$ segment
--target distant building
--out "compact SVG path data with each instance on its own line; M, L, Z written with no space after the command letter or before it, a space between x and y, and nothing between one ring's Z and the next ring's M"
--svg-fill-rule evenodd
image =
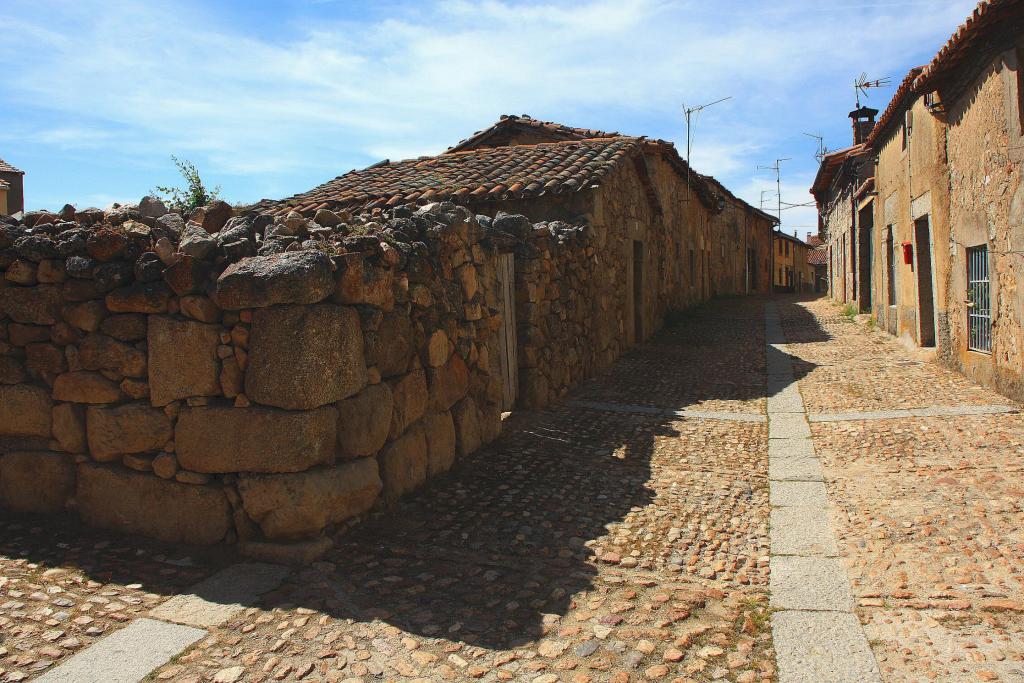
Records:
M814 292L814 272L808 261L808 254L811 250L810 246L794 235L790 235L777 230L774 234L774 269L773 274L774 288L775 292L800 293Z
M808 233L805 241L811 248L808 253L808 262L813 272L813 291L816 293L825 293L828 289L828 248L824 241L820 236Z
M23 184L24 172L0 159L0 215L9 215L24 211L24 201Z

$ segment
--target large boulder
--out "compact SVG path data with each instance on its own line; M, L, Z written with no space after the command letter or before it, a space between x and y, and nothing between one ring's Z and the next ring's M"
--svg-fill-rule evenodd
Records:
M12 385L0 385L0 436L49 437L51 430L51 412L52 404L49 392L39 387L25 384L16 384Z
M380 494L383 487L376 460L372 458L362 458L335 467L321 468L300 473L271 475L244 475L239 478L238 487L246 513L259 524L265 536L271 539L288 539L316 535L328 524L337 523L369 510Z
M383 378L400 375L407 371L413 351L412 326L408 316L395 313L385 315L376 330L366 334L366 355L368 363L378 368Z
M0 310L13 320L20 323L47 325L55 324L59 318L61 303L61 290L59 285L39 285L32 287L0 287Z
M394 400L394 411L391 424L390 437L394 438L398 436L410 425L417 421L425 414L428 403L428 393L426 379L426 373L422 369L411 372L401 379L391 383Z
M139 534L172 543L211 545L223 541L231 528L231 507L220 486L205 486L184 484L124 469L81 462L78 467L76 496L78 512L87 524L123 532Z
M172 294L170 288L162 281L138 283L116 289L107 294L105 302L108 309L116 313L143 313L150 314L167 312Z
M453 407L452 412L456 433L457 455L463 457L477 450L483 444L483 436L480 411L475 401L471 397L467 397Z
M181 467L195 472L212 473L246 472L269 473L300 472L316 465L330 464L333 460L337 411L333 406L307 411L289 411L267 408L198 407L183 410L178 419L175 431L176 454Z
M277 254L244 258L228 267L218 279L214 299L219 307L230 310L265 307L277 304L309 304L319 302L331 295L335 288L330 259L320 251L294 251Z
M117 402L121 397L121 392L117 383L110 380L98 372L84 371L77 371L60 374L56 377L53 386L53 396L54 400L90 404L105 404Z
M423 420L423 426L427 445L428 459L428 477L433 477L450 469L454 462L456 453L456 437L453 419L450 411L441 413L432 413L425 416Z
M355 394L367 384L367 375L363 352L363 340L358 315L354 308L325 304L309 306L291 305L260 309L254 312L249 343L249 353L245 383L245 392L250 401L287 409L308 409L339 401Z
M383 447L389 434L394 404L393 395L389 385L383 383L366 387L362 392L338 404L337 442L339 457L350 458L372 455Z
M44 451L40 452L12 452L0 456L0 506L20 512L43 513L57 513L64 509L75 490L75 464L70 455Z
M393 504L403 495L416 489L426 481L428 474L428 452L423 427L417 424L396 440L390 443L378 456L382 478L384 483L384 495L388 504Z
M117 460L123 455L141 453L160 450L173 436L171 422L163 410L155 409L144 403L131 403L113 407L89 406L86 417L87 437L90 453L94 459L102 462Z
M233 215L233 210L230 204L222 200L216 199L208 204L195 209L190 216L190 220L200 224L207 233L214 233L219 232Z
M163 316L149 316L148 327L148 349L150 396L151 403L155 406L165 405L176 399L203 396L215 396L220 394L219 374L220 370L217 349L220 342L220 327L189 320L181 320Z
M156 219L161 217L168 213L166 205L158 198L151 195L147 195L140 200L138 207L139 214L143 217L147 217Z

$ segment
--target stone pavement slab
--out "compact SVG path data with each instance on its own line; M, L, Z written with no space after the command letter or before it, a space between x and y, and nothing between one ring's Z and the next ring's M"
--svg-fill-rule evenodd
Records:
M770 520L772 532L771 537L771 555L820 556L837 557L838 553L835 537L826 510L820 508L804 507L777 507L772 509Z
M770 493L770 503L773 507L780 506L786 507L801 506L809 506L824 509L828 506L827 494L824 483L817 481L772 481Z
M845 569L838 558L791 556L771 556L770 605L776 609L850 612L853 602Z
M820 461L816 458L808 457L794 457L792 458L777 458L769 462L769 479L773 481L813 481L818 482L823 481Z
M779 683L867 683L881 680L875 659L857 617L850 613L795 611L784 611L773 614L772 629L779 666Z
M144 678L152 671L206 635L206 630L144 618L136 620L67 660L37 679L38 683L136 683Z
M225 569L194 586L186 593L172 597L150 613L152 617L181 624L205 628L221 625L252 604L262 595L276 588L290 572L289 567L260 563L239 563Z
M769 458L770 462L776 459L793 458L815 458L815 452L813 441L807 438L783 439L770 439L768 444L769 450Z
M769 439L788 438L809 438L811 434L810 428L802 412L798 414L790 413L770 413L769 422Z

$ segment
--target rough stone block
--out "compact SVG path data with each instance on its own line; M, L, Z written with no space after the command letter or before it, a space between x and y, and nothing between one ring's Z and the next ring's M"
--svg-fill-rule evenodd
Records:
M75 464L72 458L66 454L45 452L13 452L0 456L0 506L21 512L44 513L57 513L64 509L75 490Z
M182 484L119 468L82 462L78 467L77 494L78 511L84 521L90 525L152 537L168 542L210 545L222 541L231 527L231 510L227 499L220 487Z
M361 458L330 468L320 468L300 473L263 476L257 475L243 475L237 483L246 513L259 524L266 537L272 539L290 539L317 535L328 524L337 523L370 509L383 489L376 459Z
M366 334L365 347L367 364L378 367L382 377L393 377L407 372L413 351L411 322L407 316L396 314L385 315L376 330Z
M71 453L87 453L86 418L86 406L71 404L60 404L53 407L52 414L52 433L53 437L64 451Z
M392 390L388 384L378 384L366 387L362 392L338 404L337 442L339 457L350 458L372 455L381 449L386 442L390 429L394 405Z
M63 308L63 319L76 328L86 332L94 332L98 330L107 313L105 306L101 301L93 300L77 304L69 304Z
M456 451L456 437L454 423L451 413L446 411L442 413L434 413L426 415L423 420L423 424L428 452L428 476L433 477L450 469L454 462Z
M174 400L198 396L215 396L221 393L219 377L220 367L217 352L220 330L219 326L205 324L190 320L180 320L164 316L150 316L148 326L148 346L150 394L151 403L155 406L165 405Z
M394 275L392 270L369 265L362 254L345 254L338 257L339 269L336 288L333 297L334 301L344 304L366 304L375 306L387 311L392 310L395 304L393 289Z
M395 438L401 434L407 427L418 420L425 414L429 397L426 380L426 374L422 369L411 372L401 379L391 384L394 397L394 410L389 437Z
M146 353L134 347L102 334L96 333L90 333L84 338L79 346L79 360L83 369L90 370L109 370L125 376L136 377L144 377L146 373Z
M203 473L253 472L262 473L297 472L332 462L336 432L337 412L333 406L307 411L289 411L267 408L198 407L183 410L178 419L175 432L175 448L179 463L186 470Z
M157 451L172 438L173 433L170 420L162 410L153 408L144 403L131 403L114 407L90 406L87 411L86 419L89 450L93 458L100 461L119 460L121 455Z
M426 440L422 426L417 424L398 439L390 443L378 456L384 487L384 494L388 504L393 504L403 495L416 489L426 481L428 473L428 457Z
M39 285L32 287L0 287L0 310L17 323L22 323L44 325L54 324L58 319L61 303L61 291L59 285Z
M0 436L49 437L51 430L51 412L52 404L49 392L39 387L25 384L0 385Z
M430 395L430 407L434 410L439 412L448 410L457 402L467 395L469 388L469 370L461 356L456 352L442 367L430 368L427 371Z
M354 308L325 304L310 306L278 306L255 310L251 330L244 392L250 400L267 405L289 409L310 409L347 398L361 390L367 384L367 373L363 353L363 340L358 315Z
M457 453L459 457L463 457L477 450L482 445L483 437L481 425L480 412L474 400L469 397L456 404L452 410L456 435Z
M116 313L145 313L150 314L167 312L172 292L164 282L149 282L147 283L137 283L116 289L109 293L106 297L106 305L109 310Z
M54 380L53 391L54 400L90 404L102 404L115 403L122 397L118 384L108 379L98 372L84 371L77 371L58 375Z
M319 302L331 295L335 287L330 260L325 254L317 251L297 251L277 254L244 258L228 267L218 279L214 299L220 308L230 310L267 307L277 304L310 304Z

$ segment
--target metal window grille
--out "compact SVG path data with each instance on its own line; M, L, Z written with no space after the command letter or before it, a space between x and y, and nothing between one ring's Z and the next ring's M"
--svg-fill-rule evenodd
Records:
M968 302L968 346L970 350L990 353L992 349L992 329L988 253L986 245L967 248Z

